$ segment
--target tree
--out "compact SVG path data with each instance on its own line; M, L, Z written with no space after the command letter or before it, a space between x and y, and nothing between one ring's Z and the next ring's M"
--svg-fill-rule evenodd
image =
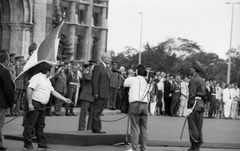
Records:
M146 67L150 68L155 71L164 71L168 73L185 75L189 75L189 70L192 64L192 61L196 59L197 60L202 63L204 70L203 76L207 79L211 78L216 80L220 82L225 81L226 83L227 77L227 70L228 66L227 64L228 60L220 59L218 55L214 53L207 53L201 49L201 47L198 43L188 39L180 38L176 39L172 38L168 38L167 40L162 42L155 46L152 46L148 43L145 45L144 50L141 55L142 57L142 62ZM119 64L124 66L128 68L138 65L138 51L132 47L128 46L125 51L120 53L114 57ZM239 82L240 74L240 53L236 49L231 51L232 57L231 82ZM240 50L240 47L237 48Z

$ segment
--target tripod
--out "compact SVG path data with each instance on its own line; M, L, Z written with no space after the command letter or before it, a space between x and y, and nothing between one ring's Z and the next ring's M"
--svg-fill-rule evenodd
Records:
M127 127L125 141L120 143L114 144L116 146L126 145L130 145L130 143L128 141L129 125L130 117L129 112L128 114Z

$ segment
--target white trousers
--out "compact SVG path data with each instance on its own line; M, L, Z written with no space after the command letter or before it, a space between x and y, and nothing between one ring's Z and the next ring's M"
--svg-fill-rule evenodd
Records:
M237 108L238 102L236 101L232 101L231 105L231 109L230 116L231 118L235 118L237 114Z
M180 98L180 102L179 111L178 109L179 116L186 116L187 104L187 98L183 96L181 96Z
M155 109L156 109L156 105L157 101L156 101L152 103L150 103L150 114L153 115L154 115Z
M229 118L230 114L232 101L227 101L229 102L225 102L224 107L224 114L225 118Z

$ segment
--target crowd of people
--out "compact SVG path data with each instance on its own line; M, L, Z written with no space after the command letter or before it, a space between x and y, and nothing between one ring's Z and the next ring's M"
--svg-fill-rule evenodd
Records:
M155 88L154 97L149 98L149 115L156 115L179 116L186 116L187 102L189 93L188 86L191 76L177 74L175 75L163 72L155 71L151 81ZM99 60L90 60L88 64L81 65L74 61L73 61L66 65L62 61L55 67L54 74L50 79L54 88L61 94L69 98L81 106L81 101L85 100L86 90L85 83L91 81L91 75L88 74L93 71L94 65L99 64ZM205 79L207 91L204 117L213 118L230 118L234 119L240 117L240 98L239 89L237 84L228 84L225 82L218 82L214 79ZM131 77L135 75L135 69L130 69L126 70L124 66L119 67L118 63L113 61L109 64L110 74L109 72L110 80L110 94L109 98L104 105L104 107L110 110L114 110L118 109L125 113L128 113L128 88L124 87L123 84L126 78ZM51 96L49 101L46 116L77 116L73 111L74 105L65 104L60 100ZM23 102L25 97L26 87L22 81L19 80L15 82L16 98L15 100L16 104L13 108L8 110L6 116L18 116L23 108ZM10 60L9 69L12 79L15 79L21 72L26 62L22 56L17 56L14 54L10 54ZM32 54L32 49L36 49L35 46L29 46L29 54ZM65 108L65 114L62 114L61 112L63 105ZM93 98L86 99L93 103ZM52 112L50 106L55 105ZM91 88L91 82L88 84ZM81 91L83 95L81 98Z
M170 74L166 74L163 72L157 72L156 75L158 92L157 97L157 103L151 103L154 104L150 109L150 115L157 115L180 116L186 116L187 103L189 94L189 89L188 87L191 77L187 76L183 76L178 74L174 76ZM209 118L217 118L236 119L240 119L240 91L237 83L228 84L225 82L218 82L214 79L204 79L206 85L205 108L204 117Z
M6 116L19 116L22 109L24 113L29 110L33 110L37 107L45 107L44 113L38 112L34 114L27 114L23 121L25 142L26 147L29 145L32 149L30 134L37 126L26 123L33 123L33 118L29 118L30 115L34 116L38 116L40 121L44 124L42 113L45 116L78 116L74 111L75 106L81 107L78 130L80 131L87 130L92 130L93 133L106 133L102 130L100 117L104 109L115 110L117 109L124 113L131 113L131 122L133 126L137 121L138 114L135 114L134 105L137 101L137 112L139 112L139 102L141 102L143 107L141 112L148 115L165 116L172 116L185 117L190 115L189 110L189 97L194 93L193 88L199 86L192 84L193 86L190 92L190 81L194 78L187 75L173 74L157 71L155 72L150 69L143 66L144 72L139 65L134 69L127 69L123 66L119 66L118 62L112 61L109 53L103 53L100 60L89 60L89 63L82 65L76 61L72 61L67 64L60 62L55 66L46 64L40 65L41 71L33 75L28 82L20 78L15 81L14 94L15 98L11 105L7 105ZM214 79L209 79L199 78L204 80L204 92L206 88L206 93L200 95L200 99L204 101L204 107L203 116L207 118L213 118L240 119L240 91L237 84L228 84L225 82L218 82ZM16 54L9 54L9 62L3 65L9 72L12 83L21 72L26 62L22 56L16 56ZM46 90L45 97L37 95L43 90L35 92L36 87L40 85L39 78L46 83L50 83L51 86L47 85L42 85ZM38 48L34 42L29 48L29 57ZM42 135L44 126L35 130L38 136ZM142 95L133 95L138 88ZM142 84L137 87L134 84L134 80ZM48 148L44 143L38 145ZM65 109L65 114L62 114L63 105ZM194 99L198 99L198 96L194 95ZM137 148L137 141L133 147ZM197 93L202 90L195 89ZM146 82L140 81L145 78ZM88 119L86 124L86 118L88 114ZM137 125L131 128L136 129ZM146 143L145 138L141 139ZM141 148L145 149L144 144ZM146 130L143 127L142 131ZM43 102L40 100L46 100ZM5 60L2 61L3 64Z

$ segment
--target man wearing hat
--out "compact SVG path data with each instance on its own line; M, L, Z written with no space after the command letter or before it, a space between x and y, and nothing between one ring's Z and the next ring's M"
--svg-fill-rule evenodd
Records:
M189 84L189 98L187 107L188 123L190 140L191 144L191 148L187 150L190 151L199 151L200 146L203 142L202 132L203 118L204 109L205 103L204 101L206 93L206 86L204 81L202 77L200 77L199 73L203 71L202 65L196 60L194 60L190 69L190 73L192 76L192 78Z
M95 59L90 60L88 61L90 65L97 65L99 62L99 60Z
M20 107L21 107L22 99L24 95L24 81L22 80L17 80L15 81L16 95L16 107L15 105L16 115L20 114L19 113ZM23 63L24 61L23 58L25 57L21 56L17 56L16 58L15 56L15 62L16 76L18 76L23 70L23 65L24 67Z
M38 47L36 43L32 43L29 47L28 49L29 53L29 55L30 57L37 48Z
M80 95L81 105L81 110L79 118L79 123L78 130L80 131L84 131L85 129L90 130L92 129L92 120L93 106L94 98L92 95L92 84L91 86L92 71L94 67L94 65L86 64L83 65L84 69L82 79L82 90ZM87 113L89 114L88 118L87 129L86 126L86 117Z

